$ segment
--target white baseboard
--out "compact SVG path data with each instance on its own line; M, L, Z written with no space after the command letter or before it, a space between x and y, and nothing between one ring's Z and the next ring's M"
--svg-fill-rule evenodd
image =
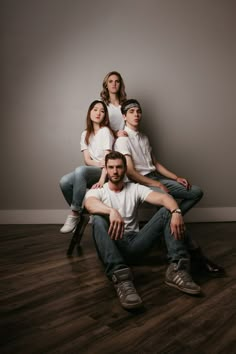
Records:
M68 214L68 210L63 210L0 210L0 224L63 224ZM229 222L236 221L236 207L205 208L199 208L195 207L190 211L188 213L184 218L186 222ZM149 220L153 212L153 208L145 207L140 209L140 215L142 220Z
M65 210L60 209L60 210L51 210L41 209L37 210L0 210L0 224L63 224L67 216L70 213L69 209Z

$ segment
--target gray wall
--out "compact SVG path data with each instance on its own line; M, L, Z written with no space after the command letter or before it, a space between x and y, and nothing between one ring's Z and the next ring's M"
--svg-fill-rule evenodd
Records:
M128 96L140 100L143 107L143 128L150 138L159 161L179 175L188 177L192 183L200 185L205 190L205 196L198 208L229 208L236 212L236 194L235 190L236 172L234 153L236 149L235 133L236 129L235 58L235 0L130 0L115 2L104 0L99 1L55 0L6 0L1 2L1 103L1 191L0 208L3 212L7 210L63 210L68 209L57 185L61 176L83 163L79 142L81 133L85 126L85 116L89 103L100 95L102 79L109 70L120 71L125 81Z

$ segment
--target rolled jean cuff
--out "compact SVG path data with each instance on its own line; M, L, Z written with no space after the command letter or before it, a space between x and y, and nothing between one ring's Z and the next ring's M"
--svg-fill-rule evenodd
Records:
M70 209L79 213L82 213L83 209L83 207L77 207L73 205L72 204L70 208L72 208Z

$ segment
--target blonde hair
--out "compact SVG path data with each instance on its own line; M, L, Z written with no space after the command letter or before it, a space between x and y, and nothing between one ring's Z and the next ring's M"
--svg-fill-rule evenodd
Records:
M119 103L121 104L127 99L127 95L125 91L125 85L122 77L120 73L116 71L110 71L105 77L102 84L103 89L102 90L100 93L100 96L103 101L108 105L110 103L110 99L109 92L107 86L108 80L111 75L115 75L119 78L120 84L120 86L118 94Z

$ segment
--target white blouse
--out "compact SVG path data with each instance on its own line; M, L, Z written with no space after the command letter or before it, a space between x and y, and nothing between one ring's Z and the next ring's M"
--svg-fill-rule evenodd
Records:
M89 140L89 144L87 145L85 141L86 131L85 129L81 135L81 142L80 140L81 151L88 150L90 157L94 160L100 162L103 158L104 160L104 151L107 150L112 150L114 142L114 138L110 131L107 127L101 127L95 135L91 133Z

